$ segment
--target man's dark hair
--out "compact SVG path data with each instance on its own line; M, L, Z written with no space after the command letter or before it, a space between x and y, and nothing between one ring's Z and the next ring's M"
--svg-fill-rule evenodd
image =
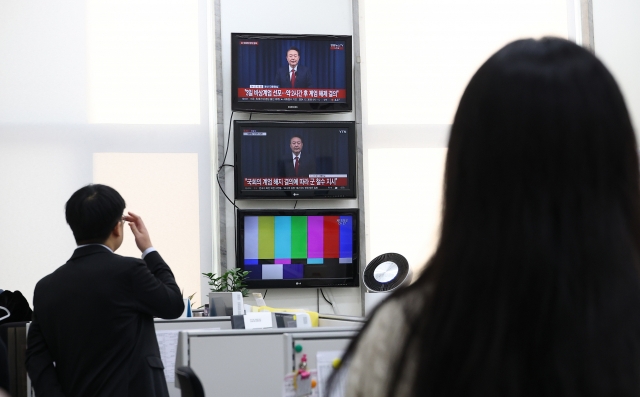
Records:
M107 239L113 229L121 219L124 210L126 206L125 202L121 195L115 190L108 186L97 184L90 184L76 191L67 202L65 206L65 212L66 220L72 230L75 239L77 244L104 243Z
M301 139L300 140L303 144L304 142L304 141L300 135L292 135L289 140L289 142L295 138Z
M291 46L287 51L287 55L289 51L293 50L297 52L298 56L300 56L300 51L297 47L293 46Z

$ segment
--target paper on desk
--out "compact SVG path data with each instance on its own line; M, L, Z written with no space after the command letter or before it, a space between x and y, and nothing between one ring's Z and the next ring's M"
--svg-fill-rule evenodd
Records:
M294 387L294 373L292 372L284 376L283 390L282 397L297 397L296 390ZM312 388L312 393L308 397L319 397L318 390L317 386L314 388ZM317 370L309 370L312 379L317 379Z
M317 370L317 388L319 397L327 397L329 394L326 388L328 380L334 370L333 365L334 360L342 358L344 351L338 350L333 351L319 351L316 356ZM345 386L345 371L342 371L337 379L331 394L331 397L343 397Z
M175 382L175 366L177 351L178 336L180 331L178 330L165 330L163 331L156 331L157 339L164 368L164 372L166 380L169 383ZM213 328L194 329L188 331L202 331L221 330L217 327Z
M164 368L164 374L167 382L172 384L175 380L175 366L179 331L156 331L157 339Z
M189 332L202 332L216 330L221 330L221 328L219 327L214 327L210 328L206 328L192 329L188 329ZM188 330L183 330L186 331Z

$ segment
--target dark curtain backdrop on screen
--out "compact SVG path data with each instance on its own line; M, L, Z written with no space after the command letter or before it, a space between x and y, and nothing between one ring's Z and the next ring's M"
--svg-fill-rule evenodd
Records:
M309 159L316 159L315 166L316 174L349 174L349 147L347 134L340 134L337 128L274 128L256 127L255 131L266 132L267 136L242 136L242 162L241 166L243 178L272 177L278 176L278 161L282 159L291 158L290 139L294 136L299 136L303 142L302 156Z
M257 45L238 45L238 88L247 88L251 85L276 85L275 79L278 69L287 66L286 55L290 47L297 47L300 51L299 65L309 68L312 76L313 88L323 88L346 89L345 55L346 51L338 49L331 49L331 44L345 45L345 41L335 40L331 41L319 40L283 39L256 39Z

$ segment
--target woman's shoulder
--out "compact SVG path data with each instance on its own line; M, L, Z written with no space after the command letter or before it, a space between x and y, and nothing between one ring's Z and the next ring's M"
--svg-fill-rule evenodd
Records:
M425 296L424 292L418 289L409 289L398 296L392 296L381 304L374 314L370 321L371 323L366 331L370 331L374 334L385 331L404 331L423 307Z
M408 317L411 310L410 300L406 295L401 297L385 300L375 312L365 333L365 335L370 334L375 335L385 331L400 330L405 327L408 320Z
M375 312L361 336L356 349L349 365L346 396L362 396L373 397L386 395L387 385L390 369L394 362L400 358L412 317L421 305L421 296L411 291L389 299L383 302Z

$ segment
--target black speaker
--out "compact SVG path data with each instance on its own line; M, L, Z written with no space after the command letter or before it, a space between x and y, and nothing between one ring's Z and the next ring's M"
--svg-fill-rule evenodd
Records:
M374 258L365 268L363 275L363 283L370 292L390 292L402 286L411 282L412 276L412 272L405 257L396 253L386 253Z

